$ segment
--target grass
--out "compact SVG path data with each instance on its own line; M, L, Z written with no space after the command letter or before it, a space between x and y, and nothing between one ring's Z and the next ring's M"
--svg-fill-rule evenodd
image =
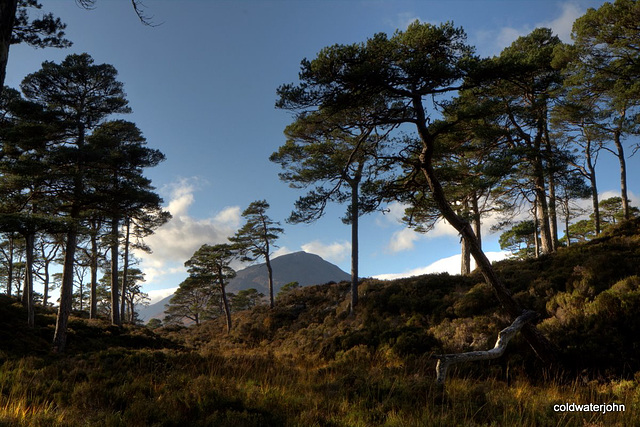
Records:
M495 377L480 378L453 373L443 393L434 382L432 362L423 357L401 365L382 352L371 352L360 345L330 361L253 351L243 352L240 348L228 349L223 352L144 349L113 349L46 360L31 358L4 362L0 370L0 425L31 426L256 426L265 425L310 426L500 426L504 425L537 426L624 426L637 424L640 420L636 414L640 400L640 386L636 380L583 383L579 378L570 382L554 380L538 385L521 378L510 384ZM626 412L594 413L553 412L554 404L567 403L617 403L626 405Z

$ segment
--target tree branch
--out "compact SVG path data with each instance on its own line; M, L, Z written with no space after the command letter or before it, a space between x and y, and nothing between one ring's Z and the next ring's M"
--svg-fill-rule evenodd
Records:
M454 364L473 361L494 359L502 356L506 349L508 343L525 324L537 318L539 314L533 311L526 310L508 327L500 331L495 345L493 349L485 351L477 351L464 353L437 355L433 355L432 358L438 359L436 367L436 380L439 385L444 385L448 367Z

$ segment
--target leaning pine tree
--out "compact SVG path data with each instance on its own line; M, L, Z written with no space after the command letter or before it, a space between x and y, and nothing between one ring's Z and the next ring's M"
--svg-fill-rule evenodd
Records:
M414 166L424 178L434 200L444 217L469 244L471 253L486 281L493 289L501 305L513 320L522 315L523 309L493 270L491 263L482 250L469 222L456 213L446 196L433 160L439 135L447 131L446 127L432 125L429 106L436 104L430 101L439 95L453 92L475 83L472 74L479 78L484 75L471 72L481 70L471 48L467 45L465 32L449 23L437 26L415 22L403 32L398 31L390 38L381 32L363 43L348 45L336 45L323 49L313 61L304 60L301 66L300 83L281 86L278 90L280 98L277 105L300 113L322 109L336 114L343 111L357 120L360 116L349 114L357 107L369 123L386 124L404 124L413 126L420 141L420 149ZM555 360L554 347L533 324L528 323L521 330L538 356L549 363ZM398 143L393 154L399 161L403 161L405 147Z

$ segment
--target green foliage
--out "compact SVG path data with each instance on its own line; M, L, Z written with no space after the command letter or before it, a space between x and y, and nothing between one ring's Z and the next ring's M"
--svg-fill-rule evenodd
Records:
M299 282L295 281L294 282L290 282L282 286L279 291L277 296L277 300L294 290L300 288Z
M245 224L229 239L240 256L242 261L248 261L252 262L264 257L268 272L269 294L270 305L273 307L274 303L273 288L273 277L270 259L272 250L277 247L274 242L284 230L280 227L278 222L273 221L266 213L270 205L264 200L259 200L251 203L248 208L243 211L242 215L246 220Z
M147 322L146 326L151 329L157 329L163 326L162 320L156 318L152 318Z
M274 242L283 231L278 222L272 220L265 214L270 205L264 200L252 202L242 214L246 222L229 241L236 244L243 261L254 261L260 258L269 256L272 249L277 247Z
M166 316L164 320L165 323L182 323L186 318L198 324L204 320L214 318L220 315L221 311L220 306L220 292L217 286L212 282L196 276L188 276L180 285L166 307Z
M264 298L264 294L260 293L254 288L239 291L236 295L232 294L229 294L230 301L232 312L241 311L250 309L256 306L262 302Z
M601 231L604 232L610 229L624 220L624 210L621 198L616 196L603 200L599 201L600 225ZM591 214L589 219L585 219L577 221L569 226L569 233L572 239L582 242L589 241L596 237L595 229L594 214ZM640 210L634 206L629 206L630 217L639 217Z
M516 256L519 258L527 258L535 255L535 239L537 239L537 232L533 220L528 220L517 223L509 230L501 234L499 240L500 248L503 250L509 250Z

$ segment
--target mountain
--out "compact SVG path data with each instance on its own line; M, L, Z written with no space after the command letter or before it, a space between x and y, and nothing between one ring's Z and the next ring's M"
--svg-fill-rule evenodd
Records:
M295 281L301 286L306 286L326 283L331 281L338 282L345 280L350 280L350 276L335 265L323 260L320 256L300 251L275 258L271 260L274 283L274 294L277 294L281 287L286 284ZM268 274L266 264L262 263L238 271L236 276L227 287L228 292L236 293L241 290L253 288L266 295L268 294Z
M274 295L276 295L282 286L288 283L297 281L301 286L305 286L350 280L350 275L335 265L323 260L320 256L301 251L280 256L271 260L274 283ZM268 296L268 274L266 264L262 263L250 266L237 272L236 276L227 286L227 292L237 293L242 290L253 288ZM154 318L164 318L164 306L170 302L171 295L154 304L138 308L140 318L144 321Z

